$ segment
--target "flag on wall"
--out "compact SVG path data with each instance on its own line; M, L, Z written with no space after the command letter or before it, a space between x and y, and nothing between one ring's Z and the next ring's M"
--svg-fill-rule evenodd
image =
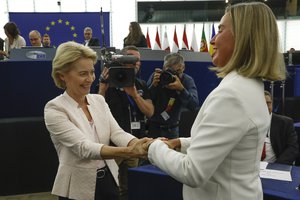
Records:
M158 27L157 29L155 41L155 43L153 49L154 50L161 50L161 44L159 35L158 31Z
M198 51L198 47L197 42L195 30L195 23L193 27L193 32L191 44L191 49L190 50L195 52Z
M183 40L182 45L182 49L187 49L188 51L189 47L186 33L186 25L184 25Z
M100 13L98 12L67 13L21 13L9 12L9 21L12 21L16 23L22 35L26 41L27 45L30 46L30 42L28 37L30 30L38 30L42 36L46 33L50 35L51 41L51 45L56 46L64 42L73 41L84 44L84 36L83 32L85 27L91 27L93 31L93 37L97 37L100 41L100 45L102 46L102 36L100 26ZM103 12L105 40L105 45L110 46L109 12Z
M177 51L178 53L179 47L178 40L176 30L176 25L175 27L174 33L173 40L172 52L176 53Z
M203 23L202 35L201 39L201 43L200 52L208 52L208 48L206 39L205 34L204 28L204 24Z
M147 29L147 33L146 37L147 43L147 47L151 49L151 44L149 35L148 26Z
M212 39L215 35L215 33L214 22L212 25L212 30L211 41ZM213 47L210 43L209 48L209 52L211 56L213 53Z
M164 39L163 40L162 50L168 51L169 52L170 51L170 47L167 34L167 28L165 27Z

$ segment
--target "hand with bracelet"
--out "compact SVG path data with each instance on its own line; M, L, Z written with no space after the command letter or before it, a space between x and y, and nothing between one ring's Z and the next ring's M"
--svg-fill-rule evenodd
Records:
M179 138L171 139L170 140L166 138L161 137L163 138L159 138L151 140L150 140L143 144L143 148L147 151L148 151L149 147L154 141L159 140L163 141L166 145L167 144L170 149L180 149L181 147L181 143Z

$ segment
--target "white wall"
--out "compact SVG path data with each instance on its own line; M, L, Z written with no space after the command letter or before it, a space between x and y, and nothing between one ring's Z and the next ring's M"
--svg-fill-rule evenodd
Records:
M58 0L0 0L0 35L1 39L6 37L2 28L8 20L8 12L85 12L100 12L100 7L102 7L103 11L111 13L110 25L111 29L110 35L111 41L111 45L121 49L123 45L123 39L128 33L129 22L137 20L137 0L60 0L61 6L57 4ZM282 47L282 51L285 51L292 47L300 51L300 20L280 20L278 23L281 39ZM184 23L173 24L169 23L167 24L140 24L145 35L146 35L148 28L152 46L154 45L156 30L158 28L160 36L161 42L162 43L163 36L166 28L170 46L172 47L175 24L176 26L179 45L181 48ZM195 30L199 49L200 45L203 23L195 23ZM186 23L186 29L189 45L191 44L194 23ZM211 22L207 22L204 26L207 41L209 42L211 35ZM215 22L216 33L218 22Z

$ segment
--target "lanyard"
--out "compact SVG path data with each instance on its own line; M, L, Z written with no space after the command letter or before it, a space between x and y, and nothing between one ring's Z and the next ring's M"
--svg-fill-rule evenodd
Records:
M136 121L136 117L137 113L136 110L136 106L137 106L135 102L132 98L133 97L129 96L126 92L126 95L131 106L130 105L129 107L129 111L130 113L128 114L131 114L131 111L132 111L132 116L133 114L134 121ZM130 107L132 107L132 110L130 109Z

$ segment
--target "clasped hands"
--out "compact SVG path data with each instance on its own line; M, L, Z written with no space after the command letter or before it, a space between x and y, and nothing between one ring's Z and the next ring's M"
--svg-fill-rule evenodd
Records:
M138 157L146 159L148 158L148 151L149 147L154 141L159 140L163 141L170 149L174 149L182 147L181 146L180 140L178 138L169 140L169 139L162 137L154 139L145 137L146 138L136 139L129 145L129 147L133 157Z

